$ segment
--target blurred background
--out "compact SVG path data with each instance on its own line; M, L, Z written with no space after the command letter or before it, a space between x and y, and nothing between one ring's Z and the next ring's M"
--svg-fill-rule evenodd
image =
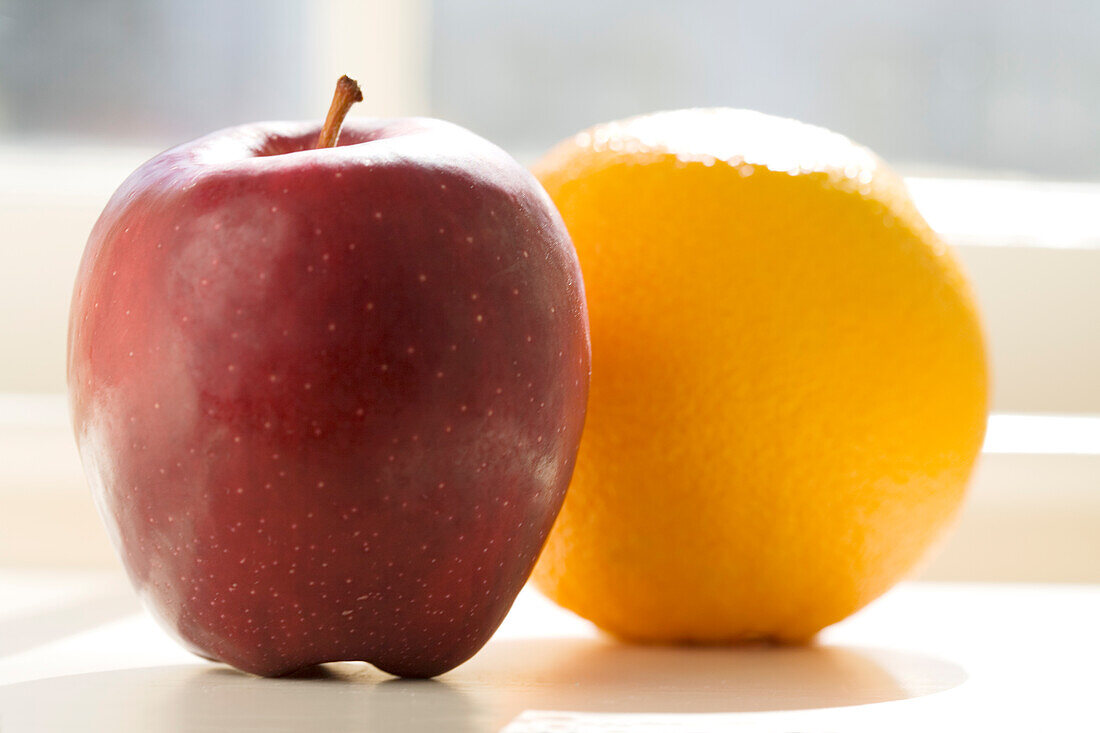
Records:
M344 72L360 80L367 97L351 114L378 116L424 114L450 119L494 141L528 164L559 139L595 123L660 109L696 106L744 106L829 127L869 146L906 174L919 209L957 249L973 279L985 315L994 368L994 411L986 447L960 527L922 576L937 579L1100 582L1100 151L1100 3L1089 0L816 1L811 0L535 1L443 0L0 0L0 567L114 567L114 560L86 492L70 434L63 392L66 319L72 279L89 230L109 195L131 170L159 150L228 125L257 120L323 117L335 79Z

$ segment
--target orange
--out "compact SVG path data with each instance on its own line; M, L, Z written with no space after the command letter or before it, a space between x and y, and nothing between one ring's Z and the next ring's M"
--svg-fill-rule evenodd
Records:
M591 320L592 380L587 422L569 495L534 574L547 596L619 637L653 641L731 642L756 638L800 642L865 605L910 571L954 517L983 439L987 409L987 371L982 334L971 291L952 254L915 210L900 179L871 152L828 130L748 111L717 109L667 112L596 126L557 146L534 169L564 217L580 256Z

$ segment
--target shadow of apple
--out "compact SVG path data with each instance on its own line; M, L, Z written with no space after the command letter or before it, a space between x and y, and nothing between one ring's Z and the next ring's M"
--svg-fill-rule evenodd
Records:
M0 709L4 733L54 730L139 731L146 733L177 733L196 731L262 731L266 733L321 730L331 733L371 730L425 733L445 730L466 733L483 730L477 709L467 695L445 682L433 680L397 680L364 665L342 664L313 668L284 679L262 679L221 666L183 665L85 674L39 680L0 687Z

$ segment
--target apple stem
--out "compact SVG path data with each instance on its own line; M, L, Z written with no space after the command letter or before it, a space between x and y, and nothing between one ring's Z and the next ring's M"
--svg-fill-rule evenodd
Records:
M334 96L323 127L318 138L316 148L323 148L335 147L345 118L352 105L363 100L363 95L357 82L344 74L337 82Z

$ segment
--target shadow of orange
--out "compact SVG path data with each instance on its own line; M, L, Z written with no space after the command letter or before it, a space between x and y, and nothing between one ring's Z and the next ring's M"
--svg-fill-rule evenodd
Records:
M603 712L747 712L849 706L911 698L955 687L967 678L962 667L940 659L891 650L829 646L781 647L681 647L629 645L601 639L541 639L499 640L444 679L495 691L509 698L497 702L511 708Z

